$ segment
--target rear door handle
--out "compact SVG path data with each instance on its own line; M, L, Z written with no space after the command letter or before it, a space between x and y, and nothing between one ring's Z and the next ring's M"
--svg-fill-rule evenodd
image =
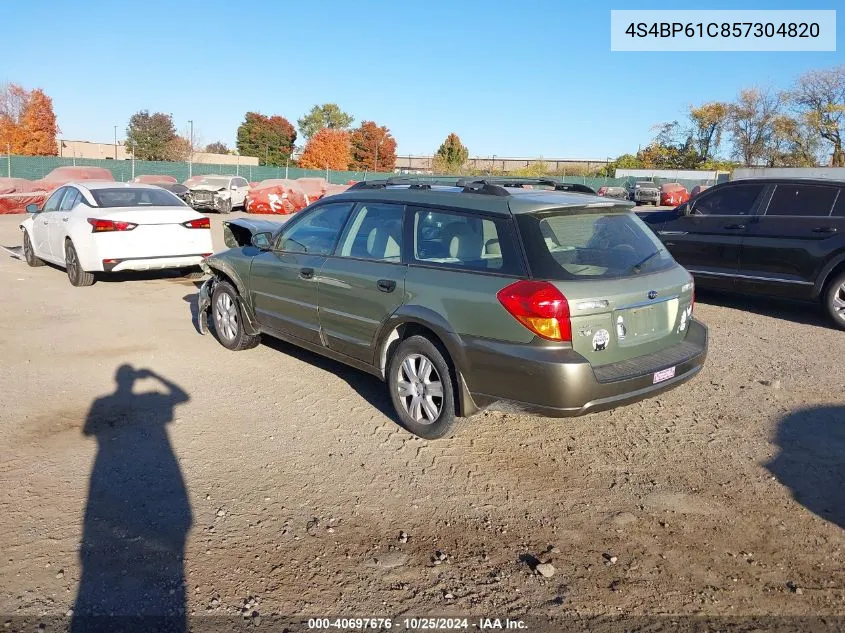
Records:
M48 221L46 220L44 220L42 221L43 225L47 225L48 223Z
M815 233L836 233L838 228L830 226L819 226L811 230Z
M314 275L314 269L312 268L302 268L299 273L299 276L303 279L312 279Z
M377 286L380 291L389 293L394 291L396 287L396 281L384 279L377 280Z
M733 230L740 230L745 228L745 224L730 224L732 225L727 225L723 226L724 229Z

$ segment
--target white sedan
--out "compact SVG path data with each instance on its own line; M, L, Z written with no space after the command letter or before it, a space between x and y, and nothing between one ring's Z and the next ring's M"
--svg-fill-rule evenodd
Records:
M209 219L189 207L172 193L157 186L133 183L83 181L70 183L56 190L46 201L41 209L31 204L26 209L32 215L21 223L25 259L30 266L41 266L46 261L65 268L71 284L75 286L93 285L95 272L114 272L130 270L181 269L188 275L213 251Z

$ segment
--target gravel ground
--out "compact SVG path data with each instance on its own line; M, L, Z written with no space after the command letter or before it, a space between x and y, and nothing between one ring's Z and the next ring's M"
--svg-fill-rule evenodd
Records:
M187 609L187 613L322 615L474 614L567 616L572 614L845 615L845 397L842 392L845 333L832 330L814 307L699 293L695 315L710 327L711 349L706 367L694 381L650 401L570 421L489 412L465 421L451 438L430 442L412 437L394 423L384 387L377 379L273 340L253 350L234 354L195 330L196 283L160 274L126 275L85 288L71 288L63 271L51 267L31 268L0 249L0 468L3 484L0 491L0 615L64 615L77 604L105 604L106 611ZM17 216L0 216L0 245L18 246ZM219 218L213 216L215 239L221 238ZM125 363L142 372L116 371Z

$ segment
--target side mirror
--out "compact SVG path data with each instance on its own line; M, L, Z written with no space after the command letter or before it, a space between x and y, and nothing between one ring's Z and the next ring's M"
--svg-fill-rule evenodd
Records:
M253 246L261 250L271 250L271 234L266 232L253 234L251 242Z
M31 203L27 205L26 204L25 211L30 214L35 214L40 213L41 209L38 205L34 203Z

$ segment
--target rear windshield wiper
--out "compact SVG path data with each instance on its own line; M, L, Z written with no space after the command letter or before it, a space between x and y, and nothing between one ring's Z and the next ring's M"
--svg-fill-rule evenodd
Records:
M658 251L653 252L631 267L631 272L638 272L643 265L654 257L660 254L661 250L656 250Z

